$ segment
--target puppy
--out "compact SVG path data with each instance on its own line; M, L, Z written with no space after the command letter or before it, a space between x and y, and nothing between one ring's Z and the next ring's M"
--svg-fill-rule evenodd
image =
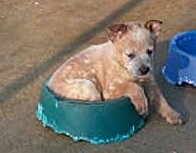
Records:
M138 22L130 22L122 24L115 24L108 27L108 35L109 41L99 45L93 45L74 56L68 60L53 74L48 83L48 86L59 96L77 100L100 101L126 96L130 97L131 100L139 114L144 115L148 114L148 104L147 95L149 100L155 107L159 114L166 119L166 121L172 124L182 124L181 115L171 108L161 93L157 85L153 76L153 64L157 38L160 32L162 22L158 20L150 20L144 23Z

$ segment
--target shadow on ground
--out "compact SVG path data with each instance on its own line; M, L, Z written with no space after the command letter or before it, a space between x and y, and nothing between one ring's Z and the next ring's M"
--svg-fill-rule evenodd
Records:
M160 42L157 44L157 48L155 68L155 76L158 83L164 95L172 107L180 113L183 117L186 122L188 119L188 112L185 106L184 102L186 101L186 97L185 93L183 89L183 86L174 86L167 83L163 75L162 74L162 69L165 61L166 61L163 57L167 58L167 52L164 52L168 50L168 48L169 40L164 40L166 41Z

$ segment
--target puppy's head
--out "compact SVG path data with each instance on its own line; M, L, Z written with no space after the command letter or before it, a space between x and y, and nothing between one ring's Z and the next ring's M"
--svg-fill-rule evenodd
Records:
M116 49L116 55L115 57L118 62L128 71L130 76L135 78L138 79L146 77L148 77L151 72L152 72L153 68L153 62L156 44L156 40L159 34L161 29L160 27L162 23L162 21L156 20L150 20L145 23L135 22L131 22L123 24L118 24L112 25L108 27L108 36L110 41L112 42Z

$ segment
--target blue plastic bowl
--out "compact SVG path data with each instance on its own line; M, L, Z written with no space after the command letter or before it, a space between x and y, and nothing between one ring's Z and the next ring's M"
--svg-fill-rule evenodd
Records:
M171 38L169 46L169 52L167 57L166 62L162 70L164 76L167 81L172 84L176 85L180 85L184 83L190 84L196 86L196 30L189 30L177 34Z
M138 114L135 109L133 105L128 97L123 97L118 99L101 102L92 102L76 101L68 99L63 99L54 94L47 86L46 81L43 85L41 96L37 108L36 113L36 117L41 120L44 126L51 127L55 132L64 134L69 136L76 141L81 140L85 140L90 142L94 144L107 143L114 142L125 139L131 136L141 128L145 123L145 119Z

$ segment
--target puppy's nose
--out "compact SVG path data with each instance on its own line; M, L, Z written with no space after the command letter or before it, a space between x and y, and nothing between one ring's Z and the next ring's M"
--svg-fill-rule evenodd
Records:
M146 66L143 66L139 68L139 70L143 76L144 75L147 74L149 72L150 68Z

